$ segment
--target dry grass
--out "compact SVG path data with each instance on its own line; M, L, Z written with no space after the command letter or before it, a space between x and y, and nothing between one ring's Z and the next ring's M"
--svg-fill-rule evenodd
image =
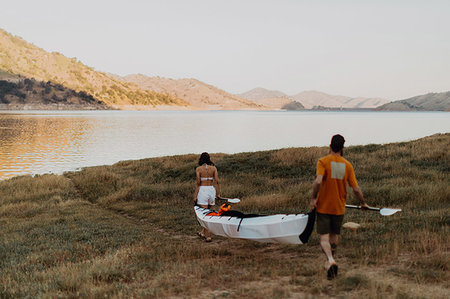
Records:
M362 224L358 232L344 230L337 256L340 266L339 278L328 282L322 267L324 259L319 247L317 235L313 234L310 244L300 246L265 244L216 237L209 245L194 237L198 226L192 208L192 196L197 155L189 155L122 162L112 166L94 167L60 176L21 177L0 182L0 294L0 298L35 297L121 297L263 298L387 297L410 298L447 298L449 291L450 160L449 156L450 134L438 135L407 143L350 147L346 151L346 156L355 166L358 180L370 203L375 206L390 206L403 208L403 212L390 217L382 217L376 213L348 210L346 220ZM248 212L271 213L295 213L306 211L317 158L327 152L325 148L292 148L283 150L229 155L213 155L222 180L222 195L243 199L238 209ZM356 202L350 195L349 202Z

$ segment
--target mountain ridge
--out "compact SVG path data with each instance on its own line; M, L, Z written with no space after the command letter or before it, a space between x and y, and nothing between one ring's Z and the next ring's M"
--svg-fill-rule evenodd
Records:
M36 106L40 98L44 104L59 105L86 104L89 109L101 102L110 107L122 109L197 110L264 110L341 109L345 110L360 109L393 110L408 111L415 110L424 111L429 110L450 111L449 92L439 93L431 93L393 102L378 98L351 97L327 94L323 92L311 90L289 95L277 90L270 90L259 87L240 94L231 94L223 90L194 78L174 79L158 77L151 77L140 74L121 76L99 72L81 62L76 58L69 58L57 52L48 52L0 28L0 80L20 84L16 86L4 83L7 93L3 92L3 107L6 103L23 105L29 100ZM24 92L22 85L24 78L43 83L29 84L25 87L32 90L31 84L42 94L41 98L29 92ZM51 96L40 89L42 84L50 84ZM62 87L67 88L63 93Z
M194 108L202 110L205 109L241 109L265 109L262 106L252 101L247 100L228 93L214 86L193 78L175 79L159 77L152 77L141 74L131 74L120 78L126 82L133 83L145 90L152 90L163 93L169 94L181 99Z
M450 111L450 91L445 92L435 93L429 93L422 95L417 96L402 100L391 102L383 105L377 108L377 110L382 111Z
M288 95L282 92L275 90L270 90L259 87L237 95L259 102L269 99L280 99L278 100L287 99L300 103L307 109L313 109L318 107L337 108L360 108L373 109L381 105L389 102L388 100L377 98L368 98L358 97L354 98L346 96L332 95L322 92L312 90L308 91L303 91L294 95Z
M153 106L162 105L186 105L183 101L166 94L162 94L150 91L142 91L138 86L116 80L104 73L96 71L91 67L85 65L76 58L69 58L57 52L48 52L20 38L0 29L0 69L7 73L16 74L28 78L33 78L39 81L49 81L63 85L78 92L83 91L108 105L112 106L140 104Z

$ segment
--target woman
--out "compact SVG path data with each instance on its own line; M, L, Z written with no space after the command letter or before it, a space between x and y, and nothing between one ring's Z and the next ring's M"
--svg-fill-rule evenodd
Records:
M194 203L203 208L211 208L211 206L215 205L215 198L220 196L220 188L219 183L218 172L212 161L211 163L210 157L208 153L205 152L201 154L198 164L200 165L196 169L196 187L194 197ZM207 229L203 228L202 231L197 233L200 237L205 239L206 242L211 242L211 237L210 233Z

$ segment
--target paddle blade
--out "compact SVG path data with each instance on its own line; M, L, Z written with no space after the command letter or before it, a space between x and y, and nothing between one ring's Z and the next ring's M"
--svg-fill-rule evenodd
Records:
M240 201L240 199L236 198L230 199L232 198L228 199L227 198L228 203L239 203Z
M381 210L380 208L380 214L383 216L390 216L396 213L401 211L401 209L382 208Z

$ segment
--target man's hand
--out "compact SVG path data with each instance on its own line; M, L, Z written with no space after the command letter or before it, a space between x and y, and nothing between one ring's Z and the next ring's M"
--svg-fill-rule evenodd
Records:
M313 198L315 199L311 199L310 204L310 209L313 210L317 207L317 199Z
M362 204L361 202L361 210L367 210L369 207L367 203L363 202Z

